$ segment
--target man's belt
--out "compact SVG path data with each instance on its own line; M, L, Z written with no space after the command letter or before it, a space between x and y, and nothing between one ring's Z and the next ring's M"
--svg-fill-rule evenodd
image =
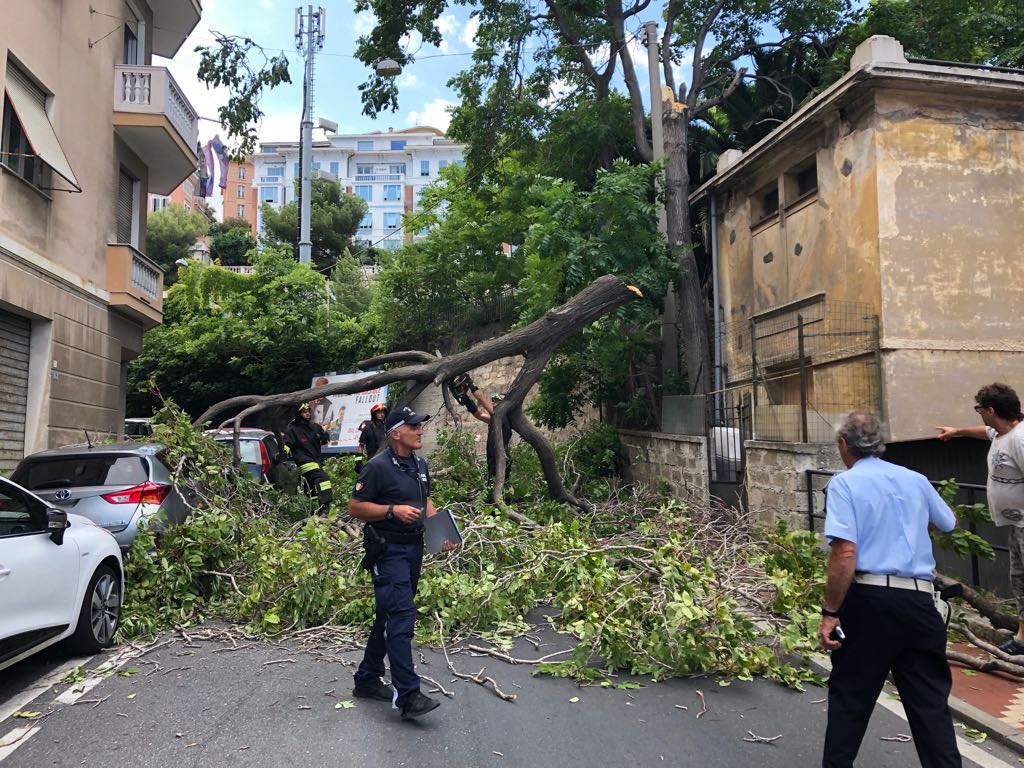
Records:
M423 531L409 532L396 532L388 530L374 529L386 542L400 544L421 544L423 541Z
M934 595L934 586L931 580L916 578L874 574L863 572L859 572L854 575L853 582L861 584L925 592Z

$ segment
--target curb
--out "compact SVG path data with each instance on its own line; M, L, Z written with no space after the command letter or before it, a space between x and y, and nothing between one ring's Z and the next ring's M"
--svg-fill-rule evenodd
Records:
M960 721L971 727L987 733L988 737L1018 754L1024 757L1024 731L1017 729L976 707L958 698L951 695L948 700L948 706L954 720ZM811 662L827 677L831 670L831 663L828 657L815 656ZM892 682L890 677L886 682Z

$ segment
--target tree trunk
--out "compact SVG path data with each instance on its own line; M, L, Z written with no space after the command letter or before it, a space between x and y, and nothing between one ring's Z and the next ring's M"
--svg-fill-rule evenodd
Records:
M680 367L685 375L689 395L703 395L710 391L710 361L703 293L692 242L688 192L689 182L687 162L689 113L684 104L664 102L664 128L666 161L665 176L665 202L668 242L676 262L678 273L675 289L675 317L668 319L674 321L685 360Z

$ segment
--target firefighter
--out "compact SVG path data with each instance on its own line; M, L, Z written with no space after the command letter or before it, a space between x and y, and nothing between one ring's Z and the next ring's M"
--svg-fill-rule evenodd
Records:
M312 412L309 403L301 403L298 408L295 418L289 425L284 434L285 451L298 466L307 493L310 497L318 500L318 515L327 516L333 499L331 481L322 467L322 459L321 446L328 442L328 435L318 423L312 421Z
M371 420L362 427L358 442L355 469L357 474L361 471L366 459L372 458L381 450L386 447L387 442L384 422L388 412L387 406L382 403L376 403L370 408Z

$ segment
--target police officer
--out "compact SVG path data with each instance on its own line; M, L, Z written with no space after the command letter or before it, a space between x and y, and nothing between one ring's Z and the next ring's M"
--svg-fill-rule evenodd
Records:
M886 676L892 672L911 730L922 768L959 768L961 764L948 705L952 679L946 657L946 629L934 603L933 574L935 565L928 525L949 532L956 524L955 516L923 475L881 460L885 448L880 421L870 413L854 411L846 417L836 436L840 457L848 469L829 481L824 532L830 546L820 636L823 647L832 652L832 670L828 684L828 717L822 768L851 768Z
M388 411L387 406L382 403L375 403L370 410L371 417L369 423L365 424L361 430L357 447L357 456L355 466L357 473L361 471L366 459L371 458L377 454L387 443L384 424Z
M322 458L321 446L328 442L328 435L319 424L311 420L311 409L309 403L303 403L298 406L297 414L284 433L285 450L298 466L307 494L319 502L318 513L323 516L328 514L333 498L331 482L328 476L321 466Z
M349 514L365 522L364 533L367 555L363 564L371 569L376 603L376 618L370 631L363 658L355 674L354 697L391 701L403 719L411 719L427 713L439 706L440 702L423 694L413 663L412 647L415 619L414 599L421 570L423 551L423 521L437 512L429 498L429 472L426 460L414 452L422 446L423 423L430 417L416 413L408 407L400 407L388 414L385 423L388 445L366 464L353 490L349 504ZM382 682L385 654L389 660L392 688Z

